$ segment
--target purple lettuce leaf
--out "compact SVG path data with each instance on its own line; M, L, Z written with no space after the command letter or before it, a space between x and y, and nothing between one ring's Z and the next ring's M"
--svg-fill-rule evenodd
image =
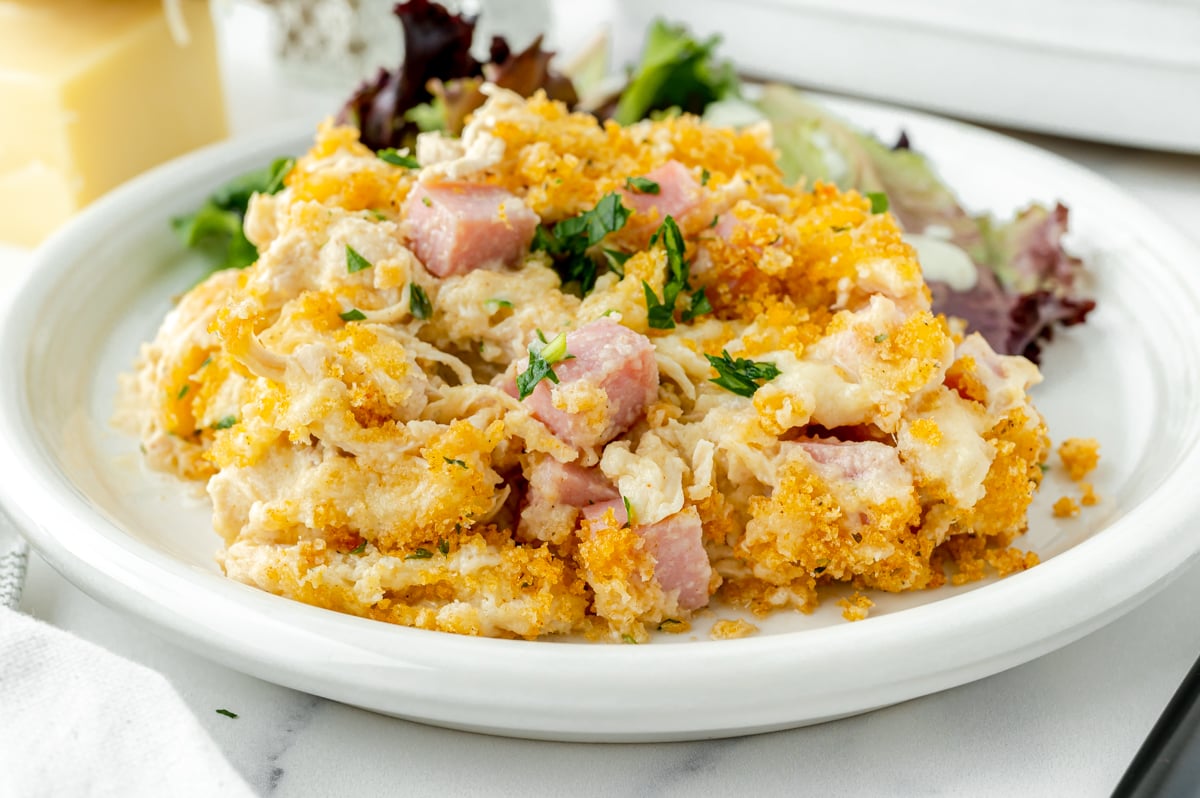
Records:
M549 68L553 53L542 49L542 37L517 54L501 36L492 38L488 63L481 63L470 55L476 19L452 13L430 0L406 0L393 8L403 30L405 61L395 70L384 69L357 89L338 115L338 121L359 127L362 142L373 149L411 147L422 130L441 129L458 136L467 116L486 100L479 88L485 80L528 97L542 89L549 97L573 106L579 101L570 79Z
M338 115L338 121L358 126L364 144L374 149L411 146L419 129L416 122L408 118L408 111L434 99L427 85L434 79L447 80L481 74L481 65L469 54L475 28L475 19L451 13L444 7L429 0L408 0L395 6L394 12L402 24L404 45L404 62L397 70L381 69L376 77L365 82L356 90Z

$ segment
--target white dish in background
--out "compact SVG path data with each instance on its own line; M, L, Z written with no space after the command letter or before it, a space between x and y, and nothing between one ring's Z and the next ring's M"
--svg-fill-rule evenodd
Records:
M142 468L137 442L109 428L117 374L129 368L140 342L151 337L173 298L202 275L203 264L180 252L166 220L192 208L225 179L305 147L309 131L291 131L223 144L169 164L124 187L89 209L35 254L28 279L0 328L0 356L10 369L0 395L0 499L39 551L70 580L103 602L139 616L170 639L202 655L267 680L384 713L464 729L559 740L641 741L720 737L801 725L861 712L981 678L1060 647L1119 615L1152 592L1200 552L1200 527L1193 520L1200 503L1200 419L1194 411L1200 394L1200 256L1183 238L1110 184L1073 164L1002 136L919 114L856 102L829 100L836 111L889 140L903 127L971 207L1007 214L1030 199L1067 202L1072 209L1072 247L1091 264L1099 306L1087 325L1060 333L1044 358L1045 383L1034 390L1056 440L1084 435L1101 439L1103 460L1094 480L1105 501L1070 521L1053 520L1048 505L1070 489L1053 470L1030 514L1031 532L1016 543L1038 551L1044 564L1006 579L903 595L871 594L878 604L867 621L846 624L831 597L814 616L781 612L761 622L758 636L714 642L701 633L660 637L644 646L475 639L387 625L295 603L222 578L212 559L220 544L195 488Z
M636 60L636 47L655 16L684 21L697 36L722 35L719 54L757 77L778 79L810 88L874 98L997 125L1137 147L1200 153L1200 7L1189 0L1007 0L1003 2L922 0L742 0L734 6L727 0L691 0L684 15L677 0L617 0L622 33L617 63Z

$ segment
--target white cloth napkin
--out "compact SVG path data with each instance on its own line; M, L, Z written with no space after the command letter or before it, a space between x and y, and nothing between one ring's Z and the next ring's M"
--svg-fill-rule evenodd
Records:
M249 798L254 794L229 764L163 675L112 654L84 640L3 606L0 610L0 797L24 798L94 796L105 798L221 796L225 798ZM19 563L23 577L23 558L5 555L23 545L0 518L0 562ZM0 597L20 598L20 583L15 570L0 571Z

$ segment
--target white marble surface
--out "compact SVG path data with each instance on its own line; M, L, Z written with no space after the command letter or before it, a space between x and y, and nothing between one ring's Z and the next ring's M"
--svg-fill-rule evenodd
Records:
M453 732L387 718L278 687L219 666L160 640L134 619L109 611L67 583L34 555L22 608L31 614L162 672L176 687L238 771L263 795L294 796L403 794L490 795L921 795L1026 796L1101 795L1110 791L1200 649L1200 630L1192 609L1200 604L1200 568L1194 567L1139 608L1083 640L1026 665L973 684L858 717L809 728L740 739L680 744L594 745L527 742ZM1040 138L1032 139L1109 177L1200 241L1200 159ZM273 96L264 83L229 75L236 128L243 131L289 116L319 117L325 110L309 95ZM12 284L22 261L20 253L0 248L0 284ZM245 53L238 57L242 76L262 66ZM219 707L237 712L237 720L215 714Z

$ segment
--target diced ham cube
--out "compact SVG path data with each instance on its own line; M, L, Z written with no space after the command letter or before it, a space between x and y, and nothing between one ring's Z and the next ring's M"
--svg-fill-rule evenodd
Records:
M612 511L618 525L625 525L628 521L628 514L623 500L619 496L616 498L590 503L581 507L582 517L594 526L601 523L608 511Z
M807 453L820 468L823 474L841 481L854 481L860 479L865 475L895 466L900 466L895 447L873 441L853 442L825 439L797 441L797 445Z
M712 573L710 561L703 544L700 516L694 508L690 507L651 525L634 525L633 530L642 537L648 550L655 562L655 578L664 591L678 590L679 607L690 610L707 605L709 596L708 588ZM623 502L620 498L581 508L583 517L593 524L601 523L610 509L619 525L627 523L628 516Z
M669 214L677 221L701 204L703 195L700 185L692 175L689 169L677 161L672 160L642 176L659 185L659 194L637 192L629 189L623 189L623 203L642 217L646 233L652 232Z
M609 479L596 468L587 468L571 463L561 463L549 456L541 458L532 468L529 477L529 498L531 502L542 502L571 505L582 508L593 504L619 498L618 491Z
M653 345L648 338L604 317L566 335L567 353L574 357L552 364L560 383L556 385L543 379L525 401L531 412L561 440L578 448L603 445L630 428L657 394L659 378ZM516 395L515 383L510 382L507 387L510 393ZM560 397L559 406L555 406L554 394Z
M655 577L665 591L678 590L678 602L683 609L695 609L707 605L709 596L708 589L712 571L709 559L703 544L701 520L696 510L691 507L651 525L635 528L645 541L656 562Z
M829 439L797 441L794 445L807 453L814 463L816 473L824 480L842 507L847 519L852 522L856 514L850 510L857 506L881 505L892 499L904 502L911 501L913 493L913 475L901 461L896 447L873 441L845 442Z
M429 272L439 277L465 273L483 266L513 264L529 249L539 218L520 198L500 188L468 183L447 182L436 184L417 184L404 205L413 250Z
M572 463L564 464L548 456L535 456L527 472L528 485L517 526L517 536L524 541L540 540L555 543L562 543L574 533L577 527L581 508L619 498L618 491L609 479L596 468L586 468Z

